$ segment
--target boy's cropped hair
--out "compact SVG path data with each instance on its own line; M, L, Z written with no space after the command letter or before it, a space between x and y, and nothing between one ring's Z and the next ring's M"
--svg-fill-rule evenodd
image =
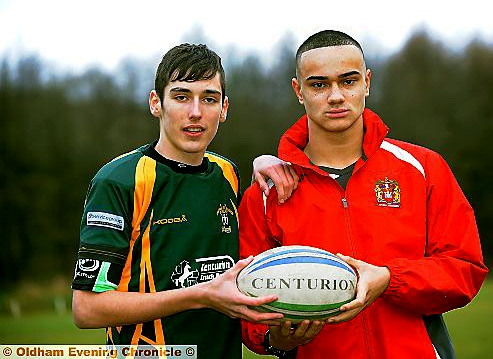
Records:
M176 46L169 50L162 58L156 72L154 89L160 98L162 99L165 87L172 81L184 81L191 82L211 79L219 72L223 101L225 97L225 72L222 65L220 57L213 51L203 44L193 44L185 43Z
M361 51L364 57L362 46L355 39L345 33L339 31L333 30L324 30L319 32L312 35L303 42L298 49L296 55L296 62L298 63L301 56L304 52L314 49L325 47L335 46L352 45L356 46Z

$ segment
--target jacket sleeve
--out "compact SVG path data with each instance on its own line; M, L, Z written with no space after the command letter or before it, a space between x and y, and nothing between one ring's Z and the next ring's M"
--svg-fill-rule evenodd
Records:
M478 231L473 210L465 197L449 167L440 155L433 153L426 162L427 202L426 226L427 230L427 240L423 259L394 258L385 264L391 271L391 281L384 295L388 299L413 311L423 314L436 314L441 313L464 306L470 302L478 292L489 270L484 265Z
M251 255L256 255L271 248L278 246L277 242L269 235L265 214L263 195L257 183L253 184L245 192L239 207L239 216L240 258L245 258ZM254 323L242 320L242 338L245 345L251 350L259 354L266 354L262 344L265 333L268 329L268 325ZM277 196L277 193L270 193L270 196Z

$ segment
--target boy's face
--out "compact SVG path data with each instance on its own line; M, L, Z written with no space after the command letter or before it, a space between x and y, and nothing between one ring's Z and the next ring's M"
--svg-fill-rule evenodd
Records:
M293 80L292 84L300 103L304 105L308 117L311 122L311 130L324 132L342 132L350 128L361 118L365 105L365 99L369 94L371 72L366 68L361 51L356 46L346 45L319 48L307 51L301 57L298 63L298 77Z
M153 90L150 96L150 108L152 114L160 119L160 129L159 152L167 158L177 161L195 165L200 164L208 146L215 136L220 122L225 122L228 106L228 97L222 103L222 93L219 74L208 80L201 80L192 82L180 81L172 81L164 88L162 101Z

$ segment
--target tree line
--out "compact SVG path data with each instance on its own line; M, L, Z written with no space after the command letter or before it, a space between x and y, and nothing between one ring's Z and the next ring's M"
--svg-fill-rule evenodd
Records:
M84 200L89 181L101 165L118 155L157 138L158 124L147 109L147 96L152 87L154 65L146 67L128 58L114 75L94 67L80 74L50 73L42 59L34 55L28 55L14 63L0 59L0 215L2 226L2 250L0 254L1 285L12 286L22 280L42 280L61 273L71 277L78 244L79 228ZM406 140L438 151L450 164L462 188L475 210L485 256L490 264L493 257L492 233L493 203L493 172L488 167L493 154L487 145L493 137L493 46L474 39L459 51L450 48L423 32L414 34L399 51L391 55L367 56L367 63L373 71L371 93L366 105L377 112L391 128L390 137ZM228 120L222 125L210 149L235 161L239 167L244 190L250 182L253 157L265 153L275 154L280 136L303 112L289 84L294 74L294 44L287 37L271 55L270 65L266 65L256 53L239 58L223 56L226 69L227 91L230 101Z

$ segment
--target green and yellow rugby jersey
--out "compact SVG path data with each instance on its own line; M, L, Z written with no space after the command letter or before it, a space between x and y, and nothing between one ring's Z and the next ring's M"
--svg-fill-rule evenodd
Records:
M86 199L80 234L80 246L72 288L97 292L112 290L140 292L153 292L187 287L201 282L208 281L232 267L238 258L238 225L239 177L237 169L231 161L212 153L207 153L200 166L192 166L165 159L154 150L154 144L150 144L115 159L102 167L91 182ZM241 358L241 330L239 321L210 309L186 311L150 322L107 329L107 344L197 345L197 357L206 359L221 358Z

